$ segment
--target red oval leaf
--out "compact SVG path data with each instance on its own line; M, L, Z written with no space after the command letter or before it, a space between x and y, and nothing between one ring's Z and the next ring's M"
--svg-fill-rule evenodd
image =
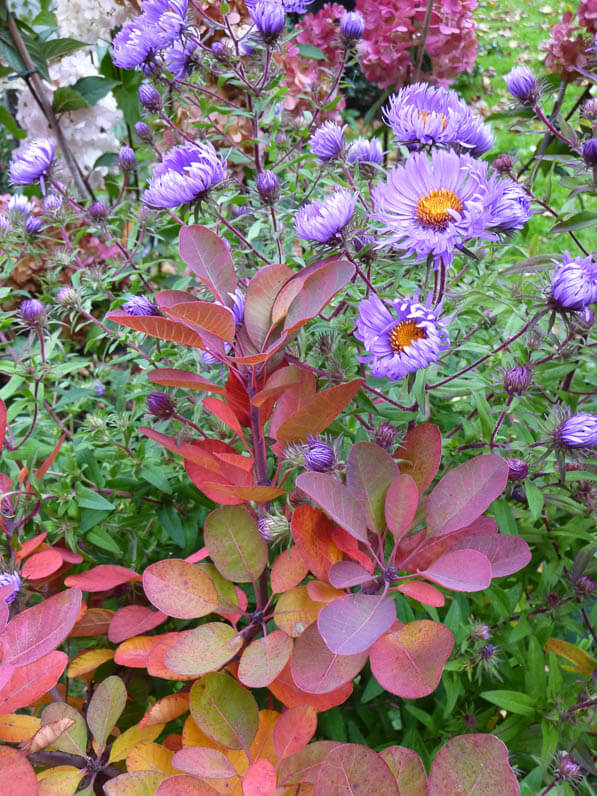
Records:
M385 497L385 516L388 527L397 543L406 534L413 522L417 511L419 500L419 493L416 483L409 474L401 474L390 484Z
M441 432L436 425L429 423L424 423L410 430L406 435L402 443L395 454L399 461L400 472L411 476L417 485L420 494L423 494L432 482L439 468L441 462L442 444Z
M152 604L169 616L181 619L199 618L212 612L218 604L217 592L212 580L200 567L180 559L167 559L155 563L146 568L143 575L143 586L145 593Z
M75 586L84 591L91 592L99 592L106 591L128 582L137 581L141 581L141 575L131 569L116 565L99 565L85 572L67 576L64 583L68 586Z
M56 685L68 662L68 657L65 653L58 651L53 651L31 663L16 668L8 681L0 692L0 715L12 713L21 708L29 706L45 694Z
M227 305L231 302L229 293L234 293L237 283L237 278L229 248L223 240L211 230L201 225L190 225L181 227L179 238L179 250L181 258L191 269L201 282L206 285L215 297Z
M311 705L300 705L284 711L275 725L273 733L273 742L276 753L280 759L286 758L298 752L306 746L314 735L317 728L317 713Z
M492 568L486 556L473 549L462 549L456 551L452 551L444 554L419 574L437 584L456 591L471 592L483 590L491 584Z
M2 777L2 796L33 796L38 793L39 785L33 768L24 754L15 749L5 746L0 746L0 769Z
M63 560L62 556L56 549L49 549L35 553L25 561L21 570L21 575L28 580L33 580L47 577L58 570L62 566Z
M316 502L332 519L352 536L360 541L367 542L367 519L361 506L348 490L339 480L328 474L310 472L301 474L296 480L297 486Z
M167 614L159 611L155 611L148 607L137 605L130 605L119 609L114 615L111 620L108 633L108 638L112 643L117 644L134 636L143 634L157 627L167 619Z
M242 780L243 796L274 796L276 789L276 772L271 762L265 758L261 758L251 765Z

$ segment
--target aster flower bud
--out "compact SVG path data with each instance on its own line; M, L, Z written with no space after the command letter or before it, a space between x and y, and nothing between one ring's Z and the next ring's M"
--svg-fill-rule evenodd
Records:
M512 481L519 481L523 480L527 477L529 470L527 463L523 460L514 458L508 460L508 478Z
M56 295L56 301L60 304L66 307L71 307L78 306L80 302L78 294L71 286L66 285L59 289Z
M249 8L249 13L265 44L270 45L274 44L277 39L284 28L286 12L283 3L278 0L257 0L254 6Z
M495 170L500 173L507 174L511 172L513 166L513 162L511 156L506 153L502 153L493 161L492 165Z
M149 84L144 84L139 87L138 93L140 102L145 109L152 113L158 113L162 107L162 102L160 94L155 87Z
M26 324L32 328L39 328L44 322L46 315L46 311L42 302L37 299L25 299L20 306L20 315L25 324Z
M335 245L342 237L344 231L351 220L354 212L356 197L352 196L346 189L340 189L320 200L315 200L299 210L295 217L295 227L297 236L302 239L314 241L324 244Z
M290 534L290 525L285 515L277 513L272 513L263 517L258 520L258 531L262 538L268 543L289 538Z
M94 383L94 391L96 395L96 396L100 397L104 396L106 392L106 388L104 384L100 381L99 380Z
M311 137L311 151L317 158L323 162L328 162L341 156L343 152L344 144L344 131L347 125L340 126L331 121L327 121L319 127Z
M334 449L330 444L309 435L303 449L305 464L308 469L315 472L326 472L332 469L336 463L336 455Z
M491 630L487 624L477 623L473 625L471 632L471 636L475 639L481 641L488 641L491 637ZM486 645L491 647L493 645Z
M582 311L589 305L597 301L597 263L593 262L591 256L585 258L579 257L572 258L568 252L564 252L562 261L556 267L550 281L551 294L549 302L553 309L561 311Z
M570 781L572 780L576 780L582 777L582 773L580 765L569 755L565 753L561 753L556 769L558 777L562 780Z
M102 221L107 218L108 214L108 209L106 205L103 201L94 201L90 206L87 212L91 219L95 221Z
M144 122L140 121L135 124L135 129L136 133L140 140L144 143L150 144L154 141L154 136L153 132L149 126Z
M256 183L258 192L263 203L270 206L274 206L280 195L280 184L278 178L272 170L265 170L257 175Z
M591 98L585 102L583 107L582 112L585 118L589 121L597 121L597 99Z
M347 42L359 40L362 36L365 28L365 21L361 13L357 11L352 11L344 13L340 21L340 28L343 39Z
M121 148L119 154L119 162L121 169L125 172L127 172L135 170L137 166L137 162L135 154L133 150L130 146L126 145Z
M40 232L44 224L43 218L34 215L30 215L26 218L24 227L26 232L31 235L34 235Z
M383 422L375 429L374 436L374 442L392 455L396 446L397 429L387 422Z
M25 196L21 194L15 194L10 197L7 207L9 212L10 213L18 215L28 215L33 208L32 202Z
M482 660L487 661L491 660L496 652L496 647L492 644L488 644L481 648L480 653Z
M579 594L583 596L587 596L592 593L595 589L595 583L591 577L587 575L582 575L579 579L576 584L576 589Z
M597 138L592 138L585 141L582 146L582 156L587 167L592 168L597 167Z
M213 43L210 48L213 55L217 60L224 61L228 60L228 48L225 42L221 40L218 40Z
M44 199L43 203L43 207L46 214L53 215L57 215L62 208L62 198L58 195L54 193L49 193Z
M532 375L530 367L526 364L506 370L504 374L504 387L507 393L511 396L518 396L524 394L532 381Z
M159 419L167 419L176 413L176 407L174 403L167 393L158 391L151 393L147 398L147 407L149 412Z
M597 414L580 412L570 416L562 422L554 429L553 436L554 443L556 447L563 450L570 449L581 449L593 448L597 446Z
M161 315L160 311L156 305L144 296L132 296L122 307L123 311L130 315L136 316L151 315Z
M251 208L247 205L233 205L230 211L231 218L238 218L251 212Z
M12 591L5 597L5 603L9 605L14 601L21 588L22 584L19 574L15 572L11 573L7 572L2 572L0 575L0 587L4 587L8 586L12 587Z
M531 107L537 103L540 95L540 89L531 69L526 66L515 66L504 78L507 87L512 96L520 101L523 105Z

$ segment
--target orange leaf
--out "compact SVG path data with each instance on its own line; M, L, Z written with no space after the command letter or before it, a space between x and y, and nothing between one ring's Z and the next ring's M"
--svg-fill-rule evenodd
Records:
M163 636L145 636L141 635L128 639L118 646L115 651L114 660L117 665L133 668L145 668L147 664L147 659L150 652Z
M78 653L72 660L69 665L67 671L68 678L78 677L87 673L92 672L105 662L114 658L114 650L110 649L93 649Z
M41 723L39 718L30 715L11 713L13 714L0 715L0 742L11 743L16 743L24 741L32 737L40 727Z
M173 756L172 752L159 744L151 742L138 743L130 752L126 759L127 771L131 772L142 771L157 771L166 775L170 775L176 773L176 769L172 766L171 761Z
M166 314L191 326L199 328L199 333L205 331L229 343L234 342L235 330L235 322L233 313L230 309L208 301L195 300L178 303L163 310Z
M278 627L290 636L297 637L310 625L317 620L318 613L322 609L323 604L312 601L309 596L305 585L284 593L278 600L274 613L274 621Z
M273 736L274 745L279 758L282 759L298 752L308 744L317 729L317 713L311 705L300 705L283 712L275 726Z
M296 508L292 516L291 525L292 535L300 553L311 572L321 580L327 580L328 572L331 565L342 560L343 556L341 551L333 540L333 533L336 526L323 512L311 506L303 505Z
M45 475L55 460L64 441L66 437L66 434L63 434L60 438L58 442L53 450L40 467L36 472L36 476L39 480Z
M12 747L0 747L0 768L2 779L2 792L3 796L37 796L38 792L38 785L35 773L30 763L22 753Z
M216 393L216 394L225 395L225 388L219 385L213 384L197 374L189 371L165 368L147 372L148 379L153 383L165 386L170 386Z
M305 577L308 571L308 567L298 547L295 545L279 553L271 569L271 586L273 593L282 593L291 589L298 585Z
M107 635L110 624L115 612L112 610L101 608L90 608L80 617L69 634L70 638L87 637L91 637Z
M199 334L184 324L163 317L153 316L133 316L121 311L116 311L107 314L106 319L119 323L127 327L154 337L187 346L205 349L205 344Z
M177 718L185 713L189 710L189 697L188 693L181 692L181 693L170 694L154 703L147 711L139 723L139 728L148 727L157 724L166 723Z
M331 692L323 694L308 694L299 690L292 677L290 663L285 668L275 681L268 686L269 691L280 701L289 708L301 705L310 705L318 712L326 711L345 702L351 695L353 688L352 681Z
M16 561L20 561L25 558L38 548L43 542L47 536L47 532L44 532L25 542L21 548L16 554Z
M68 662L68 657L65 653L54 650L31 663L16 668L8 681L0 691L0 714L13 712L20 708L28 706L45 694L56 685Z
M335 386L317 393L294 415L285 420L277 431L276 439L285 444L295 441L304 440L309 435L317 434L325 430L347 406L361 388L362 379L356 379L348 383Z

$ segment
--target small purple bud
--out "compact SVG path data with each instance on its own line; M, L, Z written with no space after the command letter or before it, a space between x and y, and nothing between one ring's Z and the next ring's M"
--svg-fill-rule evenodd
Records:
M121 169L125 172L127 172L135 170L137 166L137 162L135 154L133 150L130 146L126 145L121 148L119 155L119 162Z
M107 218L108 214L108 208L103 201L94 201L90 206L87 212L91 219L95 221L101 221Z
M246 40L241 42L240 43L239 47L241 54L245 56L250 57L255 53L256 49L254 45L250 41Z
M493 644L488 644L481 648L480 653L481 658L485 661L491 660L495 653L495 648Z
M315 472L325 472L331 470L334 466L336 462L336 458L334 450L331 445L321 440L309 436L303 450L305 464L308 469Z
M230 214L232 218L238 218L251 212L250 206L246 205L233 205L231 209Z
M31 235L34 235L40 232L40 231L44 225L44 221L40 216L30 215L26 218L24 227L26 232Z
M56 294L56 301L66 307L71 306L76 306L79 302L79 297L76 290L69 285L64 285Z
M357 11L351 11L344 14L340 21L340 27L341 33L345 41L354 41L358 40L362 37L365 27L365 21L361 13Z
M284 514L274 513L264 516L258 520L258 529L259 533L264 540L269 543L288 538L290 534L290 526L288 520Z
M540 96L540 89L531 69L526 66L514 66L504 79L507 87L512 96L520 101L523 105L531 107L536 104Z
M11 586L13 590L5 597L5 604L12 604L21 588L22 583L19 575L16 572L12 573L4 572L0 574L0 587Z
M582 146L582 156L587 167L592 168L597 167L597 138L592 138L585 141Z
M513 162L511 156L506 153L502 153L493 161L492 166L498 173L507 174L511 172L513 166Z
M100 381L96 381L94 384L94 389L96 396L101 397L105 395L106 391L106 387Z
M44 199L43 204L44 212L50 215L57 215L62 208L62 198L58 195L54 193L49 193Z
M121 307L127 314L135 316L155 316L162 314L156 305L144 296L133 296Z
M41 326L46 316L46 311L42 302L37 299L25 299L20 306L20 312L22 320L29 326L33 328L37 328Z
M526 392L532 380L532 374L529 366L525 364L506 370L504 374L504 387L507 393L511 396L519 396Z
M211 46L211 52L214 57L218 60L224 62L228 60L228 48L225 42L220 40L214 42Z
M263 203L270 206L274 206L280 195L280 184L277 176L270 170L266 170L257 174L257 179L256 183L258 192Z
M154 137L153 132L149 126L144 122L140 121L135 124L135 130L137 135L142 142L149 144L153 143Z
M557 768L559 777L564 780L571 780L578 779L581 775L582 777L580 765L569 755L566 754L560 758Z
M583 110L583 114L585 118L589 121L597 121L597 99L591 98L584 103Z
M526 495L523 489L519 487L515 487L512 491L512 498L521 504L526 505L527 503Z
M167 393L163 392L152 392L147 398L147 407L150 413L160 419L167 419L176 413L176 407L174 403Z
M508 478L512 481L519 481L523 480L527 477L529 470L527 463L521 459L513 458L508 460Z
M139 99L144 108L150 112L157 113L161 110L162 106L161 96L155 87L149 84L144 84L140 86L138 91Z
M396 445L397 429L387 422L383 422L375 429L374 442L388 452L388 453L393 454Z
M579 579L576 584L576 589L578 593L582 595L587 596L592 593L595 589L595 583L591 577L587 575L582 575Z

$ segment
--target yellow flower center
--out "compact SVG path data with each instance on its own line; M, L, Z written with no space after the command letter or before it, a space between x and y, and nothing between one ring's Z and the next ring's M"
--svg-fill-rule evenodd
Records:
M449 211L461 212L463 208L463 204L457 194L452 191L443 189L434 190L422 197L417 201L415 213L417 220L424 226L440 231L445 230L449 222L453 220L453 214Z
M425 123L431 115L431 111L421 110L419 112L419 116ZM447 117L443 114L441 114L442 124L442 130L445 130L448 122Z
M400 354L405 348L409 346L415 341L421 339L426 339L427 335L425 329L421 327L413 320L407 320L399 323L393 328L389 334L389 340L392 350L396 353Z

